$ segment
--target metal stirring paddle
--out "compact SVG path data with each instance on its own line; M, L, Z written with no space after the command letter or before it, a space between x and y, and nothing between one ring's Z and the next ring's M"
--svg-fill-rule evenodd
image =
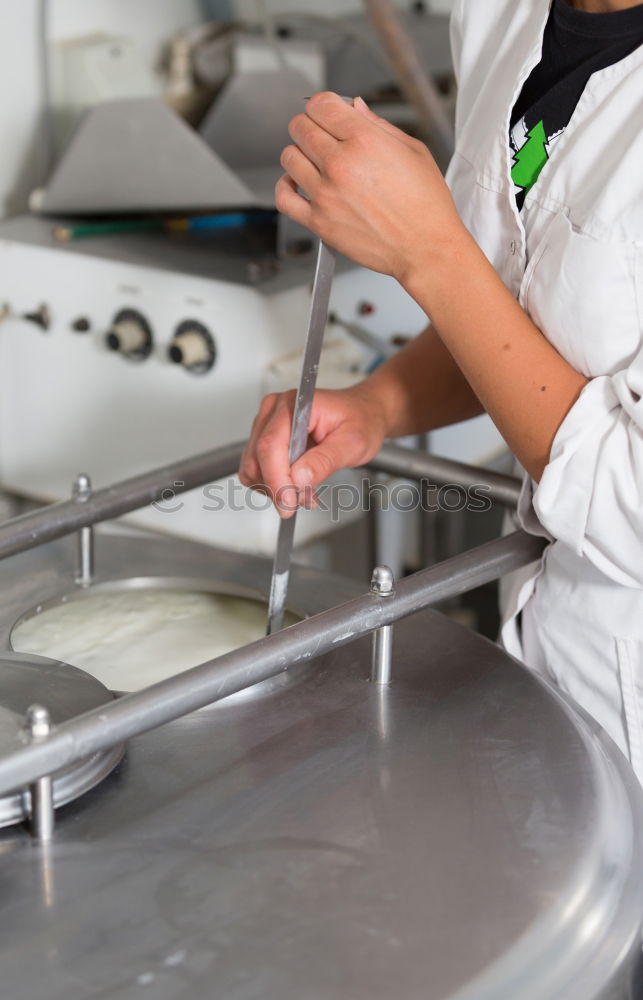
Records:
M309 424L324 333L327 321L331 288L335 267L335 252L320 240L312 294L311 309L300 382L295 403L288 454L291 467L307 450ZM280 521L270 589L267 631L268 636L281 629L287 594L296 518L296 511L291 517Z

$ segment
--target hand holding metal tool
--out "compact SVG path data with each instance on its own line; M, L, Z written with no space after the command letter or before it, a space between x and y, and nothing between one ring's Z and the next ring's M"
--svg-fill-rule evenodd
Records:
M300 382L295 402L289 447L289 463L291 467L307 450L309 424L329 306L330 295L335 266L335 252L324 243L320 241L312 295L311 310ZM291 517L280 522L270 590L268 615L267 634L272 634L282 627L288 584L296 518L296 511Z

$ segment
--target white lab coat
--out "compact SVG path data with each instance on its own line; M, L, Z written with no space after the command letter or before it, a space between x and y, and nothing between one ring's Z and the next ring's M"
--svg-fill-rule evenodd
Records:
M527 76L539 60L550 0L456 0L451 36L459 88L456 152L447 177L463 220L511 291L561 355L591 380L559 428L540 484L526 477L518 517L524 528L552 539L542 561L517 576L506 603L502 636L508 649L565 691L603 726L630 759L641 782L643 772L643 46L618 63L592 75L564 135L557 142L520 215L515 206L508 139L510 112ZM522 631L515 617L522 610Z

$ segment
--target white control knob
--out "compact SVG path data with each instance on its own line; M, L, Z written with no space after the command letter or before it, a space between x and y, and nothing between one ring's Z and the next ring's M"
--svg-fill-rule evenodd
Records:
M199 323L187 321L180 325L176 331L168 349L168 356L173 363L178 364L193 372L204 373L212 368L215 358L215 349L213 340L208 330Z
M145 359L152 350L152 337L150 329L144 317L132 310L124 310L115 317L110 330L106 336L106 345L111 350L133 359Z

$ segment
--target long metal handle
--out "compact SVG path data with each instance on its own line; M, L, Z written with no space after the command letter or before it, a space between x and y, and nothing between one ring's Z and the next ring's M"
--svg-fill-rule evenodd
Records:
M328 316L329 303L336 258L335 252L320 240L313 288L310 315L300 382L295 402L289 447L289 463L291 467L307 450L309 424L324 334ZM282 625L288 586L296 517L296 510L290 517L280 522L269 597L267 635L279 630Z
M484 545L399 581L394 595L381 598L369 593L154 685L99 707L57 727L46 740L16 749L0 759L0 794L23 787L76 761L113 746L280 673L296 664L309 663L316 657L354 641L364 635L434 604L482 585L539 558L546 540L521 531Z

